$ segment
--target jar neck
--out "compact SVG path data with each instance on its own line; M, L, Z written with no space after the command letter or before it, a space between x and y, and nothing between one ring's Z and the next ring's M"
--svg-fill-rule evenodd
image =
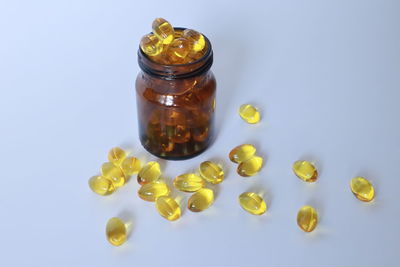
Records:
M207 50L203 56L199 59L189 63L183 64L169 65L165 65L152 61L139 47L138 52L138 63L141 70L147 74L157 78L168 80L180 79L184 79L200 75L207 72L211 68L213 61L213 53L212 49L211 44L206 36L204 36L206 43ZM184 30L184 28L175 28L175 30Z

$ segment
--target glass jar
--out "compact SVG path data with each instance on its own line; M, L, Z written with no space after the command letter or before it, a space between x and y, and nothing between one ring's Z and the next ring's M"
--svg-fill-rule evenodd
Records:
M138 62L141 69L136 80L136 94L140 141L144 148L152 154L164 159L185 159L196 156L205 150L212 141L214 129L214 118L216 87L216 80L210 69L213 62L213 54L211 44L206 36L206 51L200 59L187 64L169 65L164 65L153 61L139 49L138 54ZM183 31L185 28L175 28L176 31Z

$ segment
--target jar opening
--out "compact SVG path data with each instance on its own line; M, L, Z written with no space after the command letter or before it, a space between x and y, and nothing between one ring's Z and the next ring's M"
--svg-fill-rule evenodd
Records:
M168 80L177 79L187 78L196 76L206 72L210 69L213 62L213 53L211 44L208 38L204 35L203 35L206 42L207 49L204 55L200 58L192 62L187 63L183 64L163 64L152 61L139 47L138 52L138 64L142 71L152 76L159 78ZM186 29L181 27L174 27L174 29L178 31L182 31Z

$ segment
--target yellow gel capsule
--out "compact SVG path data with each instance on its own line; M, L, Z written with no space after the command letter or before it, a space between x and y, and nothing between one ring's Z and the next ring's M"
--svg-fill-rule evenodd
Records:
M118 147L115 147L111 149L108 154L108 160L114 164L116 165L120 165L124 159L125 159L127 155L125 151L122 149Z
M170 44L166 53L170 64L183 64L188 63L190 59L189 59L188 55L190 51L190 45L189 41L183 38L177 38Z
M101 168L101 174L106 178L110 179L115 187L118 188L124 185L126 181L126 178L121 168L117 166L110 162L107 162L103 164Z
M267 206L265 202L262 197L255 193L251 192L244 192L246 193L242 193L239 197L239 202L240 204L243 209L251 214L256 215L260 215L266 212L267 208Z
M195 52L202 51L205 46L205 40L204 36L200 33L194 30L190 29L185 29L182 34L182 36L188 40L191 44L191 49Z
M317 225L318 221L318 215L316 211L313 207L309 206L304 206L298 211L297 218L297 223L300 228L304 231L306 232L310 232L314 230Z
M151 161L144 165L143 167L139 172L137 176L137 179L138 183L142 185L148 183L158 180L161 174L160 166L158 162L152 161Z
M168 196L161 196L157 198L156 203L156 208L160 215L166 219L170 221L174 221L180 218L181 212L181 210L177 202L172 198Z
M94 176L90 178L88 182L90 187L92 191L100 195L104 195L103 196L112 194L115 190L115 187L110 179L106 178L102 176Z
M141 165L141 164L140 160L135 157L126 157L123 162L122 160L121 168L126 175L131 175L139 172Z
M199 212L204 210L211 206L214 200L214 194L212 190L207 188L202 188L191 196L188 201L188 209L194 212Z
M260 120L260 114L258 110L253 106L249 104L244 104L240 106L239 110L239 114L242 119L248 123L253 124L258 123Z
M127 229L125 224L120 218L114 217L108 221L108 222L106 226L106 235L107 239L111 244L115 246L119 246L123 244L126 241L127 237Z
M199 172L202 177L203 178L207 181L213 184L217 184L221 183L224 179L224 173L221 167L214 163L210 161L205 161L200 164Z
M158 197L163 196L168 196L170 192L170 190L166 183L165 183L161 181L156 181L149 183L145 184L139 189L138 193L139 197L146 201L155 202Z
M306 182L314 182L317 180L318 174L316 167L311 163L307 161L296 161L293 165L292 169L297 177Z
M205 185L205 181L198 175L191 173L186 173L188 174L183 174L178 176L175 178L173 183L175 188L176 188L181 191L186 192L195 192L204 187Z
M229 157L231 161L236 163L240 163L249 159L255 155L256 149L253 145L249 144L242 144L244 145L240 145L232 149L229 154Z
M242 176L245 177L253 176L259 172L263 165L263 158L259 156L254 156L249 159L245 161L240 163L237 168L237 173Z
M143 52L147 55L153 57L158 55L162 53L163 49L163 45L161 41L153 34L148 34L144 36L143 36L140 42L140 47Z
M152 26L153 32L158 39L164 44L169 44L173 41L174 37L174 30L171 24L166 20L162 18L157 18L153 21Z
M374 188L370 182L366 179L362 177L356 177L351 180L350 184L351 190L356 197L360 200L366 202L372 201L374 198L375 193L374 192Z

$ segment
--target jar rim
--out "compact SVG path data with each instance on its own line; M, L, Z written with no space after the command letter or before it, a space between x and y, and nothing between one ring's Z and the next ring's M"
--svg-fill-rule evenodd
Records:
M139 67L145 72L150 75L165 79L173 79L186 78L198 75L207 71L210 69L213 62L213 54L212 47L211 43L207 37L203 34L205 41L207 45L207 49L204 55L198 59L194 61L188 63L180 64L162 64L154 61L149 58L142 50L139 45L138 54L138 59ZM180 27L174 27L174 31L175 30L183 31L188 28Z

